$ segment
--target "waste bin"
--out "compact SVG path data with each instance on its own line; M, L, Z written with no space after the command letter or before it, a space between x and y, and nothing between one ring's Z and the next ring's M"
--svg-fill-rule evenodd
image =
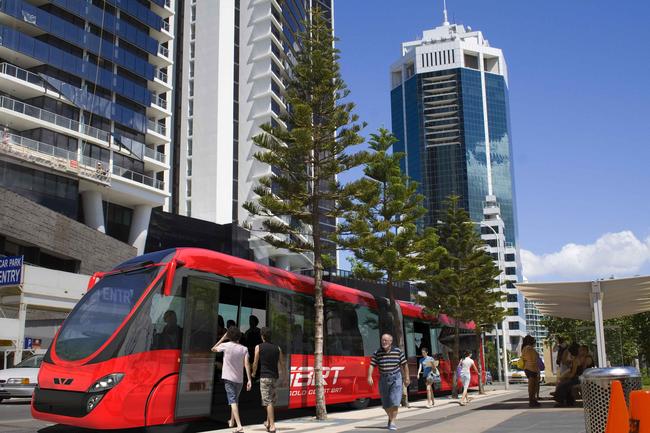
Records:
M642 378L638 369L631 367L616 367L612 368L597 368L587 369L581 377L586 433L604 433L606 428L611 386L612 381L617 380L621 382L627 404L629 405L629 398L631 391L641 389L642 387Z

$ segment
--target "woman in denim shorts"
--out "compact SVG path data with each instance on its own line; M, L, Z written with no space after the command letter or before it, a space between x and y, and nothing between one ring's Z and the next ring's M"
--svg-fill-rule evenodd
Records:
M222 379L224 383L228 403L231 407L231 416L229 422L229 427L238 426L233 432L243 432L238 410L238 403L239 395L243 387L243 368L245 368L248 381L247 384L247 392L252 388L251 375L251 370L248 355L248 349L239 343L241 336L241 332L236 326L231 326L226 333L215 345L212 349L213 352L223 352L224 354L222 373Z

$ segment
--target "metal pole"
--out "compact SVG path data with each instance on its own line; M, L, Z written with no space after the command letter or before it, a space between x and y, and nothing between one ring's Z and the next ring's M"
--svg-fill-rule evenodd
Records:
M605 343L602 304L602 298L603 294L600 285L600 281L592 281L592 291L591 296L594 322L596 333L596 338L598 357L598 364L600 368L606 367L607 360Z
M496 349L496 359L498 371L498 380L502 380L502 372L500 354L500 343L498 329L498 324L497 322L494 326Z
M503 351L502 355L503 369L503 373L505 390L509 390L508 371L508 360L506 334L506 322L505 317L502 324ZM485 227L487 227L496 235L497 245L498 267L500 272L499 277L499 291L502 292L504 267L502 264L502 248L499 233L491 226L486 224ZM498 328L497 326L495 338L498 340ZM481 223L479 223L481 227L485 226Z

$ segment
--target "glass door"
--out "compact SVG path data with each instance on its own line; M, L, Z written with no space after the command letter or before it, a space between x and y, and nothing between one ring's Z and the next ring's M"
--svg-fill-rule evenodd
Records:
M194 277L189 277L185 280L186 290L185 319L184 323L182 351L175 414L177 419L210 415L211 411L214 383L214 369L215 355L210 349L217 342L218 326L218 314L220 283L212 280Z

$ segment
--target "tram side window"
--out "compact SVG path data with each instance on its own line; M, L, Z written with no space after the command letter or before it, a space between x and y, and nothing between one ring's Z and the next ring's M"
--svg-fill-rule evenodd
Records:
M379 342L379 322L377 314L372 311L367 307L327 300L325 304L325 339L325 355L352 356L369 356L377 349Z
M165 296L162 292L162 284L159 284L155 291L147 297L139 309L129 327L119 351L120 356L144 352L149 350L170 349L180 349L182 341L185 305L185 299L179 285L171 296Z
M251 356L254 356L255 347L262 343L261 332L261 328L267 326L267 321L266 292L247 288L242 288L242 298L240 312L240 329L243 334L241 343L247 347Z
M416 349L415 335L414 328L414 324L413 320L408 319L404 321L404 329L406 337L406 356L408 357L417 356Z
M314 309L313 298L296 294L291 295L271 291L269 294L269 308L270 326L272 333L272 341L280 346L285 354L314 354L314 345L313 341L314 333L314 321L315 313Z
M376 298L377 303L378 307L379 315L380 332L382 335L387 333L394 337L395 335L393 317L393 312L391 311L390 304L388 300L384 298Z

